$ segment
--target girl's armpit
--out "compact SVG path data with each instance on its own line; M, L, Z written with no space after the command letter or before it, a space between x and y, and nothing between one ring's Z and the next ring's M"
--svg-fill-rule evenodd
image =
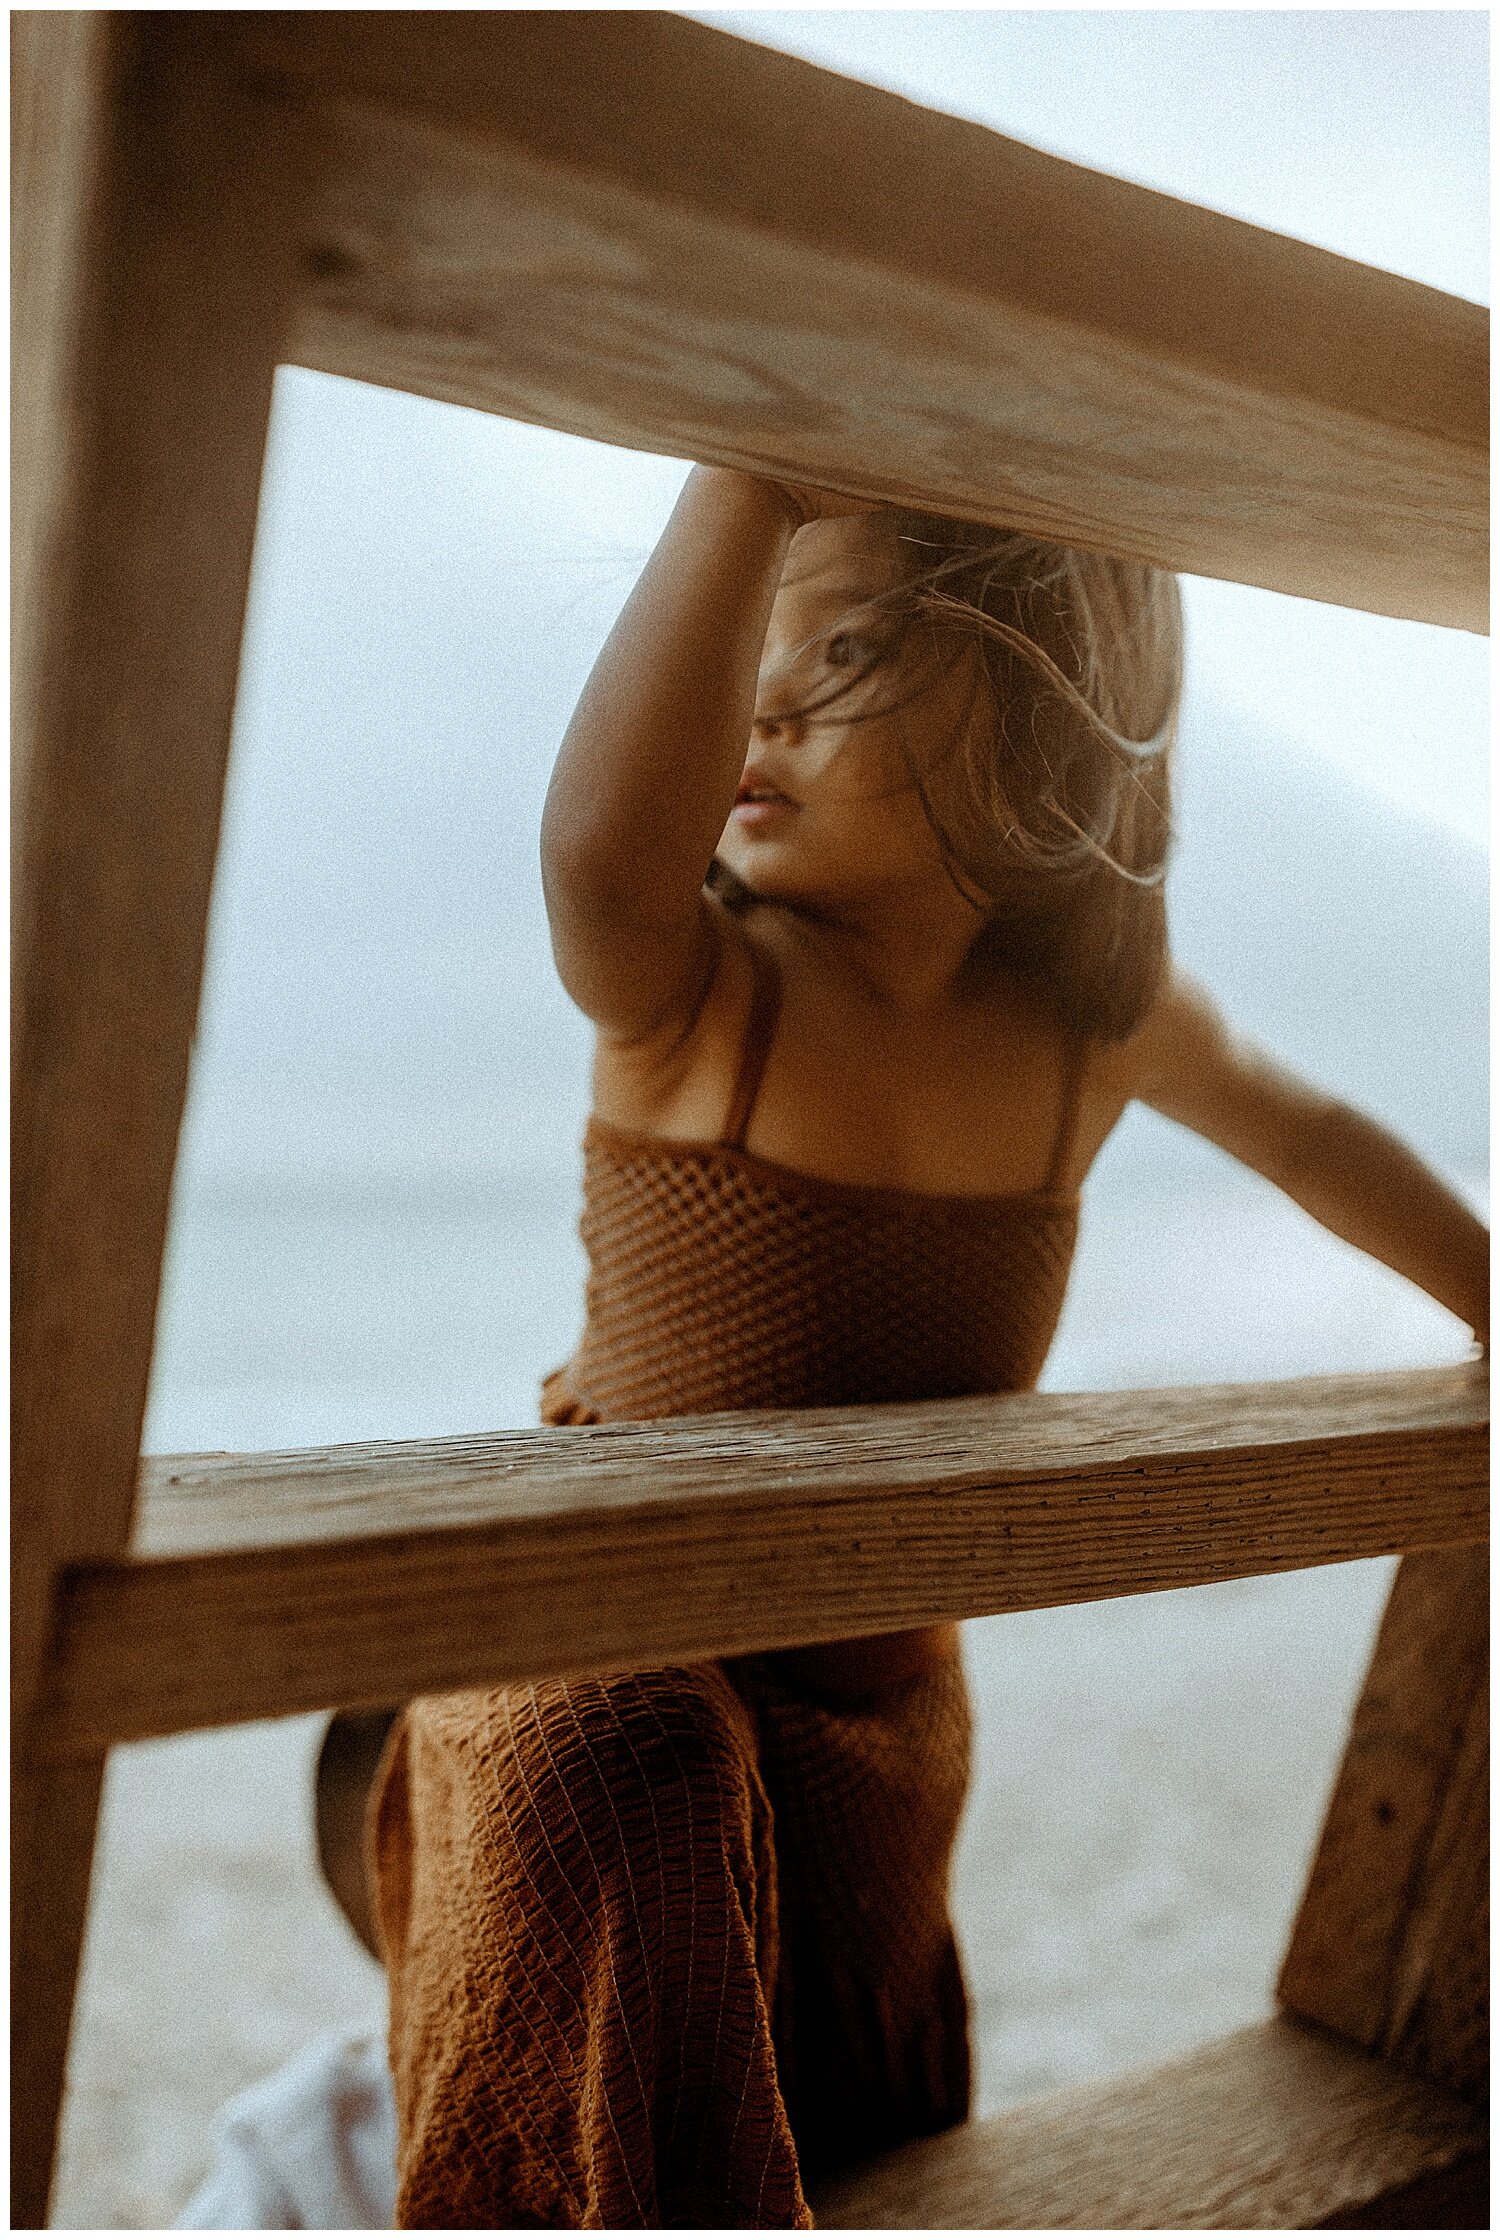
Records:
M544 878L553 955L560 979L575 1004L605 1035L623 1046L685 1031L700 1009L717 970L720 949L717 937L717 911L702 897L675 917L652 914L630 893L568 880L554 871Z
M717 1139L729 1103L752 1004L755 978L748 940L721 902L706 894L703 901L703 947L695 979L684 983L679 998L651 1024L638 1031L598 1028L593 1075L593 1110L598 1119L629 1130L708 1141Z

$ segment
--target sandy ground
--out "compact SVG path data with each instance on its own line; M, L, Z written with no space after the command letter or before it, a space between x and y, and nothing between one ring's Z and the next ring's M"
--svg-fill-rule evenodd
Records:
M1174 2054L1263 2013L1393 1566L1384 1561L978 1622L965 1630L979 1728L977 1773L957 1870L956 1907L973 1996L979 2107L987 2112L1055 2086ZM383 1984L320 1885L312 1854L308 1786L320 1720L298 1719L122 1749L111 1760L53 2220L66 2228L152 2228L170 2222L206 2167L213 2109L328 2027L379 2014ZM1458 1358L1464 1335L1438 1309L1305 1225L1283 1201L1238 1185L1209 1207L1182 1200L1094 1207L1048 1382L1061 1388L1256 1377ZM424 1343L464 1378L462 1301L440 1315L431 1286L411 1304L408 1239L366 1240L362 1268L389 1268L388 1295L368 1280L342 1283L338 1342L362 1359L367 1382L315 1388L317 1329L276 1318L265 1298L302 1296L242 1208L195 1243L199 1276L180 1285L162 1355L180 1374L154 1401L155 1448L262 1445L468 1427L461 1385L401 1395L386 1364L411 1358L401 1314L422 1316ZM349 1249L301 1215L297 1247L324 1272ZM551 1329L533 1337L539 1361L517 1369L517 1391L555 1351ZM218 1349L195 1380L184 1332Z

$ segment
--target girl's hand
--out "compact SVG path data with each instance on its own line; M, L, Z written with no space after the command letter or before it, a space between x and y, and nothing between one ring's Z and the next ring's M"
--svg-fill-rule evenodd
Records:
M797 527L816 519L831 519L881 511L878 502L849 496L817 487L777 481L764 478L786 507L795 515Z

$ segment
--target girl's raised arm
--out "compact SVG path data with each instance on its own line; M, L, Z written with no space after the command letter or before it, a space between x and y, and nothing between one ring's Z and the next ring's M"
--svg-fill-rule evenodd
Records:
M1487 1347L1489 1324L1489 1232L1483 1223L1408 1147L1363 1113L1326 1095L1229 1030L1206 991L1181 975L1175 976L1137 1036L1120 1050L1129 1093L1207 1138L1276 1184L1330 1231L1394 1269L1458 1316Z
M554 952L563 983L583 1011L618 1040L635 1040L690 1014L713 966L713 936L702 894L704 879L734 802L751 737L760 662L787 548L799 522L796 502L773 485L733 471L699 467L690 474L666 529L595 664L563 741L542 816L542 870Z

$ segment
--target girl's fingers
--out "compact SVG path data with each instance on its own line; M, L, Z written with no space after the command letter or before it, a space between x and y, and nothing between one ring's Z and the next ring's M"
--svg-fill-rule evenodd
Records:
M801 525L813 520L869 513L881 510L878 502L850 496L816 487L776 481L772 485L798 517Z

